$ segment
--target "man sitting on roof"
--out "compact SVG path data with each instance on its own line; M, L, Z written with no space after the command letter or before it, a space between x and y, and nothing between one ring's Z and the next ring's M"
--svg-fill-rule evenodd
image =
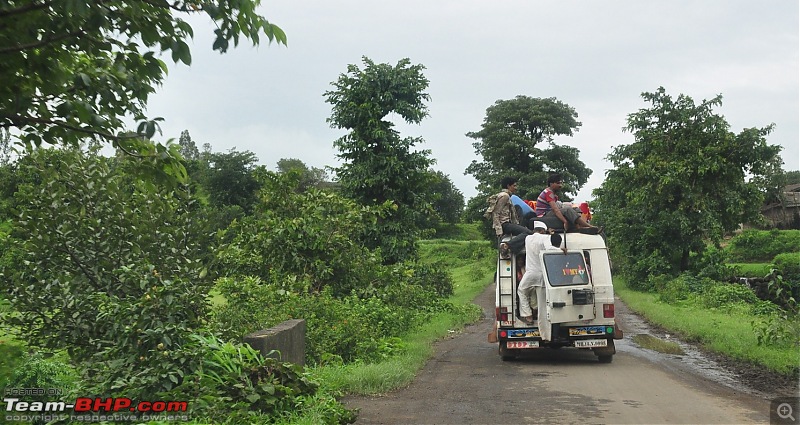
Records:
M547 178L547 187L541 192L536 202L536 213L538 217L557 217L563 224L564 231L570 230L570 224L574 224L577 229L594 229L599 233L601 229L591 225L576 211L572 208L563 207L558 204L558 198L556 191L562 188L563 181L561 175L556 173Z

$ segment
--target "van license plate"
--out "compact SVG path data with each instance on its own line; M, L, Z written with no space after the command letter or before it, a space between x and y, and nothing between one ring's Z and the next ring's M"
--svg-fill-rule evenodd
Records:
M603 347L607 347L607 340L603 339L594 339L592 340L576 340L574 344L575 348L586 348Z
M506 345L508 349L535 348L539 347L539 341L506 341Z

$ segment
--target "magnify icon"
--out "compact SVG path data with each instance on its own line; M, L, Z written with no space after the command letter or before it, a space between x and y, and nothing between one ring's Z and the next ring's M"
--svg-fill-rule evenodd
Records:
M782 419L790 419L791 421L795 421L795 417L793 415L793 408L791 404L787 403L782 403L776 407L776 411L777 415Z

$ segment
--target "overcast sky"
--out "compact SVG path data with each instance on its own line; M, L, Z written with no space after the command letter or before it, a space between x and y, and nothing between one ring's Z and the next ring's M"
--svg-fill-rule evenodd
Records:
M560 0L556 1L326 0L263 0L259 12L287 32L288 46L265 43L256 48L244 42L223 56L211 50L213 25L206 19L191 19L195 34L192 67L172 65L168 79L149 103L149 115L165 117L163 138L176 138L186 129L199 147L208 142L216 153L233 148L251 151L272 170L280 158L298 158L311 167L338 166L333 141L345 133L326 124L331 108L322 95L350 64L362 65L362 56L394 65L403 58L425 66L424 74L429 80L429 116L419 125L397 127L402 136L422 137L436 162L434 168L447 174L468 199L476 195L476 180L463 172L473 159L479 159L465 133L480 130L487 108L496 101L522 95L541 98L554 97L576 109L582 126L573 137L556 137L556 143L579 148L580 158L594 173L575 198L580 201L592 199L591 191L600 185L610 164L605 159L612 147L633 142L631 134L622 132L627 115L647 106L640 95L663 86L673 98L683 93L698 102L722 94L723 106L715 111L725 116L733 131L776 124L768 143L782 145L785 170L797 170L799 158L799 8L797 0Z

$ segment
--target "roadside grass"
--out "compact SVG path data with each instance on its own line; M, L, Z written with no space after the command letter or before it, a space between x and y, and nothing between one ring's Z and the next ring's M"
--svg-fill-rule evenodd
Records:
M448 299L456 307L451 311L443 312L435 315L430 321L404 337L405 349L403 353L391 357L379 363L320 366L308 369L314 380L321 383L326 390L336 394L357 394L361 395L380 394L409 384L431 356L433 342L458 332L466 325L475 322L481 318L482 311L471 302L490 284L494 271L491 267L492 262L480 260L491 256L492 250L488 243L471 244L471 242L451 240L430 240L421 242L422 257L426 260L436 257L450 258L450 253L464 249L472 251L478 260L465 258L460 260L451 259L450 263L456 262L458 265L449 269L454 281L454 295Z
M641 292L630 289L624 279L615 276L614 281L615 293L634 311L653 323L674 333L686 341L698 343L706 349L739 360L762 366L786 376L796 376L800 362L800 350L796 347L758 345L758 339L753 327L754 316L749 305L741 304L728 305L723 308L705 308L696 303L686 302L675 305L664 303L658 299L658 294Z

